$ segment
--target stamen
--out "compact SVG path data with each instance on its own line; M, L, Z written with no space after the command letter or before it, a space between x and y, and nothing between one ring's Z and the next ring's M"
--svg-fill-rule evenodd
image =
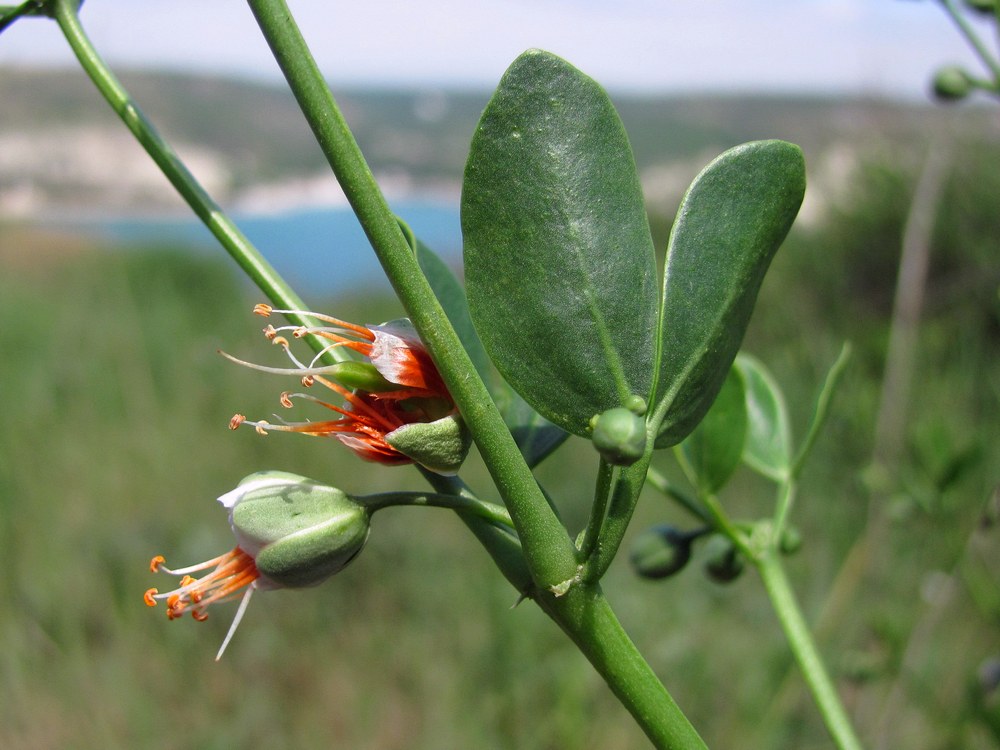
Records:
M214 660L219 661L225 651L244 615L256 586L252 583L248 588L242 599L232 623Z

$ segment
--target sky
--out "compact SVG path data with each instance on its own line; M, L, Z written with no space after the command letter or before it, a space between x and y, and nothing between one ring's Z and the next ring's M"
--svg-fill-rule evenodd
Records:
M335 84L354 84L493 87L509 63L523 50L539 46L565 58L610 89L648 92L717 91L815 92L910 98L925 98L929 80L939 65L958 62L978 73L981 68L940 6L940 0L421 0L287 0L323 72ZM159 67L278 81L280 75L243 0L87 0L80 11L85 27L102 55L115 67ZM0 36L0 65L57 65L74 63L55 24L47 19L23 19Z

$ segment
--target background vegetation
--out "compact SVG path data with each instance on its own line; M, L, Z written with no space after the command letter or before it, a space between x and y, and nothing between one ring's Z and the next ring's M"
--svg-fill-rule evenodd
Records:
M0 747L216 748L644 748L646 741L572 646L530 604L512 609L513 593L460 524L447 511L404 509L379 514L367 552L319 590L259 595L221 664L211 660L228 624L227 611L214 612L208 623L170 622L140 602L143 590L160 582L145 567L155 552L180 565L230 549L232 538L215 498L252 470L274 468L303 473L358 493L422 484L415 472L368 467L330 441L225 429L232 412L269 415L285 382L229 364L214 352L220 348L259 362L269 356L250 308L257 299L225 264L170 248L111 254L78 240L0 226L0 383L5 402L0 434ZM873 148L822 217L794 232L767 279L745 347L769 364L786 390L801 434L819 382L845 339L855 344L855 357L804 479L795 519L806 541L791 567L796 586L864 740L870 747L987 748L1000 746L1000 695L981 686L980 669L1000 655L1000 549L997 544L1000 401L1000 322L996 152L985 138L956 137L933 243L933 260L903 455L897 464L872 466L872 445L900 237L928 139L916 131ZM829 744L758 582L751 573L726 587L709 582L695 564L676 579L656 584L636 580L622 559L610 572L606 588L630 632L711 747L819 748ZM572 438L563 457L540 471L568 518L584 523L592 489L593 449ZM366 322L397 314L395 301L368 299L361 291L355 299L310 300L316 307ZM756 516L769 505L765 487L746 473L722 499L735 515ZM637 515L632 534L654 522L689 520L650 489ZM668 213L655 216L662 248ZM467 478L485 488L473 458Z

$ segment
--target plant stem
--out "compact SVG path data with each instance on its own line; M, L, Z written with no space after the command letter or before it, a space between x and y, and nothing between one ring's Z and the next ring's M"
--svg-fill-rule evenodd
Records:
M77 0L53 0L56 21L81 65L107 102L118 115L193 211L241 268L276 307L297 310L307 310L306 305L246 237L200 184L169 145L159 134L97 52L80 23ZM311 335L308 342L316 352L322 351L329 342ZM299 325L310 325L311 321L304 316L288 315L290 321ZM328 350L327 359L339 360L345 357L340 351Z
M545 498L484 385L419 268L394 215L389 208L283 0L247 0L285 76L393 286L433 358L465 420L518 531L528 569L539 590L533 591L536 600L570 635L658 748L704 748L703 742L625 634L599 589L579 582L575 546ZM564 596L554 596L550 590L563 590Z
M565 631L628 710L657 749L704 750L706 745L621 626L598 584L582 584L571 588L565 596L558 598L546 593L536 599L539 604Z
M595 494L588 523L579 547L581 560L587 560L594 551L600 537L606 514L613 473L613 467L601 457L599 465L598 476L595 485Z
M573 577L576 566L576 547L546 501L487 390L424 277L396 219L379 188L358 147L284 0L247 0L250 7L288 83L372 245L385 272L442 375L514 520L529 568L536 583L543 588L557 586Z
M1000 91L1000 63L981 40L969 22L955 5L954 0L939 0L946 12L992 75L991 88L995 91Z
M781 563L778 552L772 547L755 558L750 558L757 567L788 641L830 733L839 750L861 750L861 744L856 736L834 686L826 670L798 604Z
M480 500L474 496L468 495L412 492L391 492L355 497L355 501L373 511L391 507L404 506L437 507L470 512L496 525L506 527L513 530L513 524L506 509L498 505Z

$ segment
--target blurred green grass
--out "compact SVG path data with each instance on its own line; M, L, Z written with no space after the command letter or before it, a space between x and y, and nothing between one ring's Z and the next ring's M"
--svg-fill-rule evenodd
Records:
M249 310L257 299L225 265L175 251L42 253L30 242L0 257L0 394L0 748L539 748L640 748L646 741L582 658L530 603L511 609L515 595L457 520L438 509L402 509L378 514L369 547L354 565L317 590L259 594L222 662L212 662L232 612L220 609L202 626L188 619L173 623L141 602L144 589L165 582L148 573L148 559L159 552L176 565L199 561L229 549L234 540L214 499L251 471L268 468L298 472L358 493L423 487L415 471L364 465L333 441L225 429L233 412L268 416L287 382L227 363L215 353L220 348L256 362L272 357ZM820 643L865 740L874 740L888 720L892 747L981 748L997 746L973 681L981 661L1000 652L996 530L976 530L1000 466L997 311L961 290L956 303L939 306L925 322L907 458L875 493L865 480L886 332L882 298L851 282L894 247L863 248L863 238L836 231L864 219L891 224L894 208L868 198L819 233L794 235L766 282L746 346L770 365L788 392L798 435L803 432L815 389L845 338L854 340L857 353L805 476L795 517L807 544L788 564L808 617L821 622ZM824 748L830 745L754 574L721 588L693 567L667 583L642 583L619 561L605 586L626 627L711 747ZM538 471L572 526L583 524L592 492L592 450L575 438ZM722 498L734 516L755 517L769 512L769 489L744 472ZM369 322L398 315L396 302L359 296L316 304L336 315ZM860 537L870 531L868 502L879 499L871 515L888 523L875 569L843 569ZM662 520L689 521L652 491L640 505L632 533ZM474 456L462 476L492 499L484 472ZM844 602L829 598L845 580L857 582ZM880 182L870 195L898 198ZM990 268L978 255L961 263Z

